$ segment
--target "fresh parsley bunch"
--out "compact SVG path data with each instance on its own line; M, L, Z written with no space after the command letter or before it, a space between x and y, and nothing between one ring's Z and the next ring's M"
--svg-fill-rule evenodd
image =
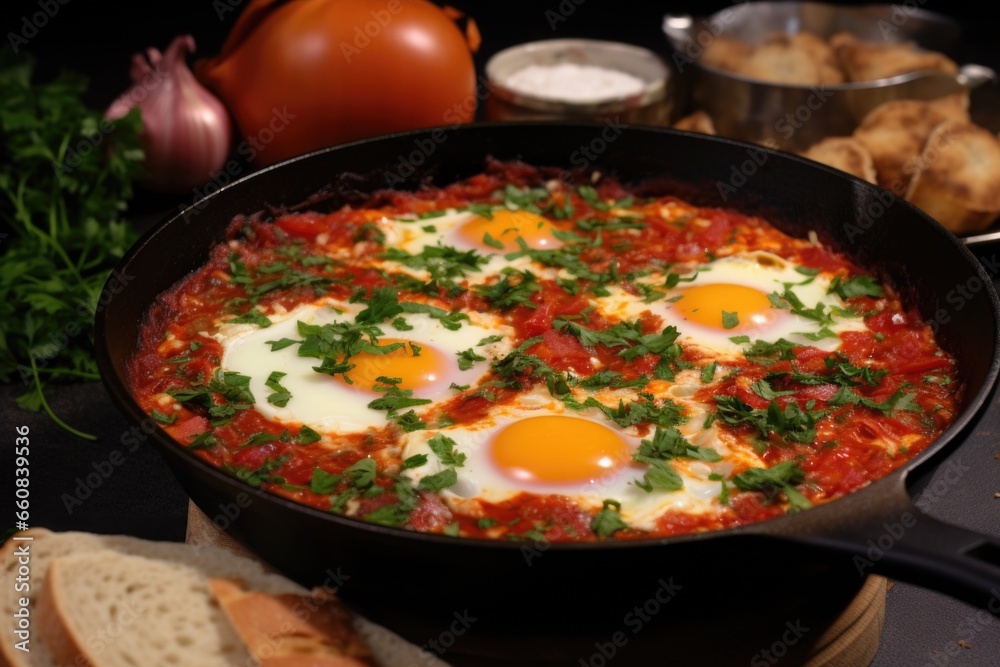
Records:
M48 82L33 82L35 63L4 48L0 52L0 320L0 383L24 385L25 391L16 401L23 408L46 411L60 426L82 438L95 439L64 423L50 408L43 393L50 383L99 379L93 355L93 320L103 285L115 263L135 240L135 233L122 217L132 193L132 183L140 175L143 156L137 136L142 124L137 111L112 124L81 101L89 83L78 73L64 72Z

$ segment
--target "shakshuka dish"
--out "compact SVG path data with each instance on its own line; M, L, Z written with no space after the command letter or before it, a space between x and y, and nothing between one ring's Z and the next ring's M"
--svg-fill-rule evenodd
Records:
M329 211L283 210L237 217L206 263L157 299L142 326L139 350L129 362L129 383L136 400L178 445L245 483L322 511L413 531L498 540L595 541L673 536L737 526L803 510L842 497L888 474L932 443L955 418L962 389L951 356L939 347L929 326L876 276L815 239L792 238L759 217L693 205L675 196L649 196L610 177L550 178L547 171L517 163L490 163L481 174L447 186L373 193L364 202Z

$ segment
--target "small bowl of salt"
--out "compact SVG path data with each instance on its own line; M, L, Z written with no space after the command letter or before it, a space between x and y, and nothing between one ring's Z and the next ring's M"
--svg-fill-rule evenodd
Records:
M650 50L626 43L585 39L554 39L525 43L498 52L486 63L485 72L490 95L485 104L485 118L493 121L555 119L598 120L615 120L626 123L667 126L671 121L670 71L662 59Z

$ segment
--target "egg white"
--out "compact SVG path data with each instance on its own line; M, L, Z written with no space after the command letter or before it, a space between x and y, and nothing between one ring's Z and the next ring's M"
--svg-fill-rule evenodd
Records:
M523 492L560 495L572 499L581 509L592 511L600 510L605 499L615 500L621 504L621 516L629 526L643 530L653 530L664 512L673 511L697 514L720 511L718 497L722 491L721 481L707 479L713 472L727 478L735 467L733 461L746 458L749 464L759 465L756 455L732 450L716 426L703 427L707 410L693 400L694 386L683 383L672 386L667 396L684 407L687 420L677 428L693 444L714 449L726 459L715 464L687 459L674 459L670 463L683 480L683 487L676 491L645 491L634 483L642 480L648 466L630 459L644 437L652 438L652 431L640 436L635 426L624 429L607 420L595 408L579 412L566 409L561 402L539 402L535 408L522 405L498 406L487 419L438 430L419 431L408 434L403 440L402 459L423 453L428 463L402 472L415 486L423 477L436 474L447 468L432 451L428 442L439 433L455 441L455 451L466 456L463 466L455 467L457 481L455 485L440 492L442 499L454 507L467 507L470 500L497 503L510 499ZM568 418L590 420L617 433L627 444L627 461L616 461L615 469L589 480L559 483L519 480L504 471L490 455L491 440L504 428L520 420L557 413ZM611 406L612 402L605 397L601 401Z
M654 273L639 280L666 293L664 297L646 304L618 287L609 287L610 295L597 299L599 310L616 318L634 319L646 311L662 318L664 326L675 326L680 334L678 341L681 345L702 349L706 354L727 358L740 357L746 343L734 342L733 337L748 336L752 341L761 340L773 343L782 338L794 343L832 351L839 349L841 342L839 335L844 332L866 330L863 318L833 315L833 323L826 326L835 336L813 340L804 334L818 334L822 326L818 322L772 306L773 321L753 331L729 330L711 327L687 320L674 305L684 298L685 288L703 285L722 283L746 286L767 294L784 292L784 284L790 284L790 289L808 309L824 303L826 313L832 312L831 307L847 309L846 303L835 293L827 294L832 278L823 274L808 276L796 271L793 263L770 253L758 251L727 256L705 264L690 267L684 275L685 281L670 289L664 288L666 275ZM725 310L739 314L742 305L737 301ZM679 274L684 269L674 268Z
M464 224L478 216L474 212L449 209L442 215L428 218L383 218L377 224L385 237L384 246L397 248L411 254L420 254L426 248L436 246L447 246L462 250L474 250L488 260L474 270L469 270L464 279L470 285L480 284L488 281L491 276L499 275L503 269L528 270L540 276L556 277L557 270L532 262L527 256L508 260L505 256L508 251L498 249L488 250L469 244L458 230ZM431 278L427 271L412 268L387 260L379 260L374 263L384 270L404 273L428 282Z
M317 325L352 319L364 305L321 301L299 307L286 313L269 315L273 325L265 328L244 324L223 324L214 336L225 347L220 367L226 371L234 371L250 377L250 389L255 398L255 409L265 417L281 423L305 424L321 433L351 433L385 426L389 423L385 411L367 407L379 395L359 387L349 386L329 376L312 370L321 363L317 358L299 356L297 344L273 352L268 342L288 338L299 341L298 322ZM450 363L446 376L437 380L431 387L414 391L414 397L430 399L432 403L414 408L420 414L456 393L449 385L475 385L488 372L490 362L510 352L513 331L488 314L473 312L458 330L447 329L437 320L419 312L400 315L413 330L396 331L389 322L379 325L384 337L405 339L425 348L437 348ZM266 401L272 391L264 384L273 370L285 373L279 382L292 396L283 408ZM466 371L459 368L457 354L471 348L486 360L476 361ZM504 336L501 341L478 346L483 339L495 335Z

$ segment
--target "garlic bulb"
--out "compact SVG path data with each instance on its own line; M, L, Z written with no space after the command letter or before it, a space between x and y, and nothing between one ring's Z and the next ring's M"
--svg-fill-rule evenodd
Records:
M145 152L146 175L141 182L154 191L178 193L191 190L210 180L215 172L221 170L230 154L232 143L232 127L227 109L222 103L197 81L185 61L185 56L196 51L193 36L184 35L176 37L163 54L151 47L146 54L134 54L130 73L133 85L110 105L104 116L110 120L122 117L135 107L140 109L143 126L140 136Z

